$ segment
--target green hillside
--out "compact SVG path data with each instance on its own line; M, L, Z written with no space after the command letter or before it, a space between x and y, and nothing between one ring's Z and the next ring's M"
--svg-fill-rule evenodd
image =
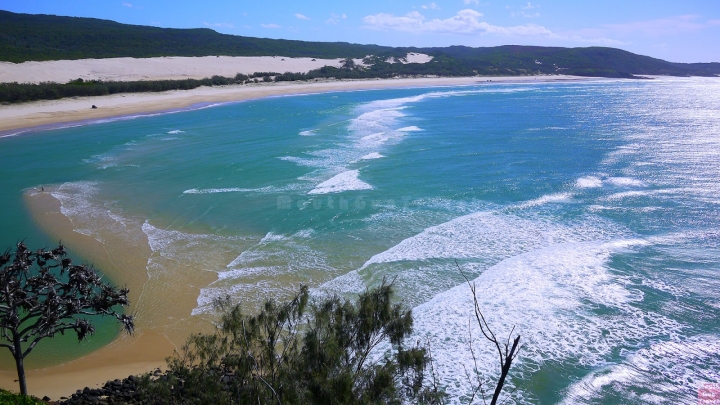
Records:
M0 60L14 62L69 59L127 57L188 56L226 55L231 56L258 56L279 55L291 57L313 57L322 58L363 57L369 54L392 52L392 48L373 45L361 45L337 42L319 43L246 37L221 34L207 28L189 29L173 29L123 24L102 19L23 14L0 11Z
M0 11L0 61L15 62L91 58L224 55L231 56L265 56L276 55L292 57L339 58L357 58L374 55L375 69L383 73L375 76L419 74L432 74L444 76L492 75L572 74L586 76L621 77L631 78L635 75L720 76L720 63L699 63L693 64L673 63L608 47L563 48L559 47L507 46L476 48L461 46L422 48L398 48L337 42L312 42L258 38L221 34L209 29L173 29L123 24L107 20L86 18L22 14ZM401 57L409 52L427 53L435 57L433 62L424 67L382 63L389 56ZM358 77L365 77L373 72L360 72Z

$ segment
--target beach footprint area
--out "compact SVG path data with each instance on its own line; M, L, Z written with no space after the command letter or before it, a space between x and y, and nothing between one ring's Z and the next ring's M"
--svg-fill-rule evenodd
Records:
M504 335L515 325L525 344L508 383L513 403L612 403L619 396L643 404L658 395L686 404L701 384L720 379L718 297L720 259L718 165L720 106L714 97L718 84L710 79L661 79L653 81L591 80L568 83L497 83L454 87L393 89L276 97L20 134L0 139L0 164L3 168L2 243L8 247L25 236L29 245L47 246L62 240L76 260L94 264L114 285L128 286L137 333L124 336L113 322L101 319L98 333L90 342L56 341L29 356L28 384L31 392L61 394L159 367L194 332L212 330L217 314L212 300L228 296L251 314L265 298L287 299L302 285L308 285L313 295L334 294L350 297L387 279L395 280L397 299L413 309L415 324L412 340L428 342L437 363L437 375L454 403L465 403L469 384L457 367L472 360L467 345L471 301L456 262L483 293L479 301L494 328ZM479 371L493 376L496 359L491 347L478 347ZM3 356L2 382L9 386L14 378L11 363ZM675 97L681 91L702 99L702 112L689 98Z

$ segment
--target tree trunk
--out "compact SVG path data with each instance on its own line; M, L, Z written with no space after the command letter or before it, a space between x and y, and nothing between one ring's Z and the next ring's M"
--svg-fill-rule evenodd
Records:
M521 336L517 336L513 343L512 347L510 351L506 356L504 364L501 363L501 375L496 386L492 400L490 405L496 405L508 374L511 366L514 354L517 349L518 344ZM506 347L506 354L507 352L507 345Z
M27 389L24 368L23 359L23 353L19 336L14 337L14 348L13 355L15 359L18 377L20 388L20 393L23 395L27 395Z

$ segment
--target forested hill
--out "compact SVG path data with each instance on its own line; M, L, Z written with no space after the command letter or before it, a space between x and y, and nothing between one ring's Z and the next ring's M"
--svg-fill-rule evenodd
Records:
M426 53L435 57L432 63L422 69L422 74L459 75L492 75L571 74L588 76L629 77L635 75L720 76L720 63L697 63L693 64L673 63L612 48L600 47L574 48L519 46L505 46L482 48L458 46L435 48L397 48L374 45L364 45L339 42L312 42L258 38L221 34L209 29L173 29L123 24L107 20L45 15L18 14L0 10L0 61L16 62L69 59L126 57L189 56L225 55L230 56L271 56L330 58L360 58L369 55L379 56L375 61L381 61L390 56L401 57L410 52ZM398 74L406 74L408 70L396 63Z
M312 42L258 38L221 34L208 28L186 29L175 29L123 24L108 20L48 15L18 14L0 10L0 60L14 62L93 58L177 56L208 56L217 55L240 56L263 56L280 55L290 57L340 58L347 57L361 58L367 55L392 52L394 48L371 45L361 45L337 42Z

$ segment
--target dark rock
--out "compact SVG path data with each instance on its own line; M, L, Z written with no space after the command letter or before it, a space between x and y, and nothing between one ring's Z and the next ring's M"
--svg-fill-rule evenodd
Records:
M96 105L92 105L91 109L92 108L93 109L97 109L97 106Z
M45 396L41 399L46 402L51 401L51 398L47 397L49 396Z

